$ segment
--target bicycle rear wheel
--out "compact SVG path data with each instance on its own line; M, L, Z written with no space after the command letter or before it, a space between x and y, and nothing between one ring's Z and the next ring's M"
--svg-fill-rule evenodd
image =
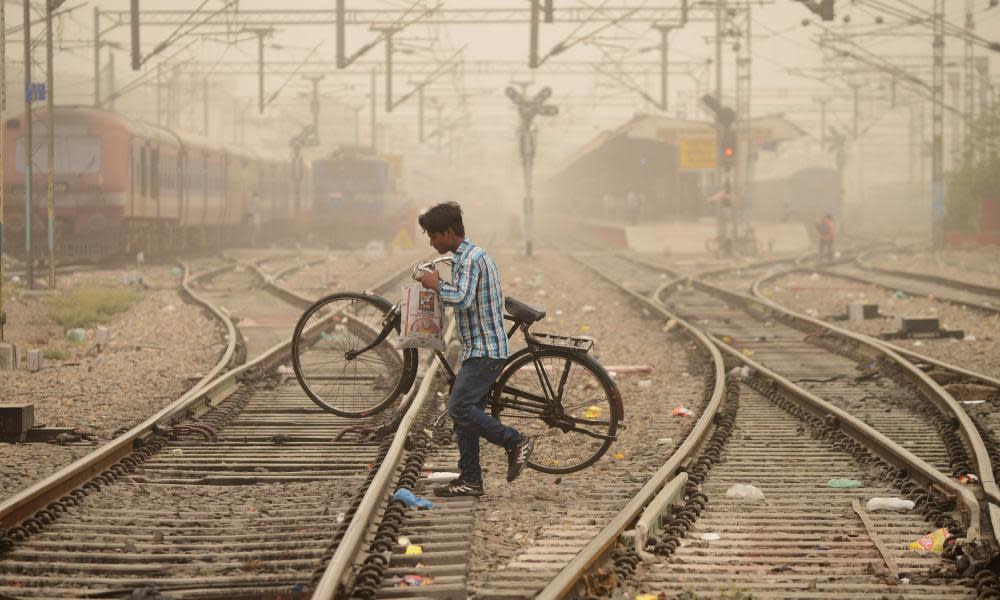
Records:
M295 327L292 343L292 362L295 375L303 390L320 407L336 415L352 418L368 416L382 410L410 388L415 377L417 365L417 351L413 349L396 350L388 338L359 356L349 358L348 353L362 349L375 341L383 328L383 320L391 309L391 304L381 296L347 292L334 294L318 300L303 313ZM399 326L397 318L396 333Z
M525 350L512 357L494 388L490 405L493 416L522 433L536 438L535 449L527 466L546 473L559 474L574 472L592 464L604 454L614 440L620 418L620 396L615 383L597 360L584 353L551 348L536 350L537 364L530 353ZM546 388L555 402L546 401Z

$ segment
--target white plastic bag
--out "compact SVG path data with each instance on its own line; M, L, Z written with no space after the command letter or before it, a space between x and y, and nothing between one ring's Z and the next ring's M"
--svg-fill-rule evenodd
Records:
M727 489L726 498L746 500L750 502L764 501L765 497L764 492L755 486L747 484L736 484Z
M874 512L879 510L902 511L907 511L913 509L915 505L914 501L902 499L897 497L878 497L869 499L866 506L868 512Z
M404 284L401 291L401 325L399 342L402 348L426 348L443 351L445 347L443 336L443 310L438 292L426 289L420 283Z

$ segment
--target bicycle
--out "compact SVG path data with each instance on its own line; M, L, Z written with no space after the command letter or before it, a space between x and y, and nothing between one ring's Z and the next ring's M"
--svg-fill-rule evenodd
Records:
M563 474L580 470L596 462L616 439L625 412L618 387L606 369L589 353L593 346L592 338L564 336L530 331L531 326L545 317L545 311L506 296L504 319L513 322L506 335L510 340L520 330L526 346L510 355L488 396L486 408L497 420L507 420L522 433L537 438L533 456L528 466L544 473ZM347 418L367 417L382 411L412 387L418 369L417 349L397 349L389 337L400 330L400 306L373 292L339 292L319 299L304 312L295 327L292 343L292 360L295 377L311 400L328 412ZM456 376L442 351L434 350L451 386ZM441 258L415 266L415 274L451 258Z

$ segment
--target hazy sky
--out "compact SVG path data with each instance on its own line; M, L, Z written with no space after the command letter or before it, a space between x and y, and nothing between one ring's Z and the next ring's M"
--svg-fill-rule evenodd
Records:
M513 79L551 86L561 116L542 121L539 159L543 165L555 163L601 131L621 124L634 114L654 109L634 91L606 77L558 74L575 63L600 61L607 54L630 64L658 62L659 35L648 23L607 26L587 43L579 43L533 72L527 69L528 24L500 25L411 26L397 36L410 53L396 55L400 64L417 59L442 60L461 48L466 61L508 60L521 64L516 73L446 75L428 88L425 127L429 134L440 125L450 130L466 154L513 158L512 130L517 118L502 90ZM818 97L830 96L828 126L850 127L853 105L843 79L814 70L824 64L817 40L823 31L852 34L879 28L895 32L895 37L855 37L856 42L929 82L930 30L925 26L902 27L898 17L871 7L880 4L916 15L931 9L932 0L838 0L838 20L825 24L794 0L752 1L753 114L785 113L813 135L818 136ZM150 68L163 59L182 65L192 60L218 64L210 79L210 132L231 136L239 114L255 124L256 77L228 77L226 65L228 61L256 62L256 41L249 39L234 44L233 37L210 40L189 37L179 39L147 64ZM710 61L714 56L712 2L692 2L692 22L670 36L671 76L668 114L704 119L695 98L715 86ZM128 11L128 0L67 1L65 7L79 6L57 24L57 97L60 102L90 103L93 95L93 6L105 11ZM337 141L353 141L356 126L364 142L369 136L369 67L352 66L347 72L330 73L322 83L324 130ZM879 148L897 146L909 128L909 94L900 91L896 108L890 106L891 77L871 73L853 76L852 82L861 86L861 123L873 161L888 155ZM305 59L333 61L335 48L333 26L293 26L275 32L268 42L267 59L295 62ZM559 41L585 36L607 20L581 26L558 23L561 7L663 7L676 14L681 0L555 0L557 23L542 25L541 48L543 54ZM280 136L289 132L288 120L308 122L308 83L298 76L268 75L265 95L281 90L261 124L280 123ZM240 10L298 8L333 9L334 0L141 0L142 8L202 9L190 22L195 25L226 5ZM416 97L386 116L382 110L383 78L378 80L380 142L394 151L436 151L436 140L416 149ZM202 128L202 84L191 78L177 82L175 105L181 113L179 127ZM1000 42L1000 8L988 9L989 0L974 0L976 35ZM119 108L155 120L154 86L138 87L118 102ZM528 7L526 0L416 0L417 5L458 7ZM153 83L153 69L143 74L129 71L127 51L117 52L115 76L117 88L136 80ZM348 8L405 9L415 4L408 0L347 0ZM723 64L725 96L733 93L735 83L733 41L727 38ZM21 89L17 78L22 47L13 33L7 44L12 73L7 89ZM141 33L145 53L172 34L173 27L145 27ZM947 20L954 25L964 25L965 0L947 0ZM348 28L349 53L376 35L365 27ZM652 96L660 95L657 70L631 80ZM411 89L405 67L399 67L394 83L397 98ZM8 2L8 28L21 23L19 2ZM104 35L128 49L128 29L123 27ZM949 36L946 54L960 60L964 46ZM380 44L362 60L382 62L385 52ZM990 73L1000 73L999 54L990 55ZM44 52L35 53L36 65L44 67ZM729 1L729 6L747 7L747 2ZM979 57L988 52L977 46Z

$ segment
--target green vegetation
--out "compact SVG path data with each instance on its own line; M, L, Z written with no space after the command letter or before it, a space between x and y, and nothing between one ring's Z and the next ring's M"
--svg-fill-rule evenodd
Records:
M126 311L130 306L140 298L140 294L135 290L122 288L105 288L93 286L84 286L70 292L48 299L49 315L54 321L67 328L80 328L109 321L113 315Z
M975 118L969 128L969 133L965 142L962 164L949 174L947 184L945 224L948 229L970 232L976 232L978 228L979 207L981 198L1000 198L1000 103L994 103L989 110Z
M68 351L63 349L53 348L45 348L43 351L43 357L47 360L65 360L69 355Z

